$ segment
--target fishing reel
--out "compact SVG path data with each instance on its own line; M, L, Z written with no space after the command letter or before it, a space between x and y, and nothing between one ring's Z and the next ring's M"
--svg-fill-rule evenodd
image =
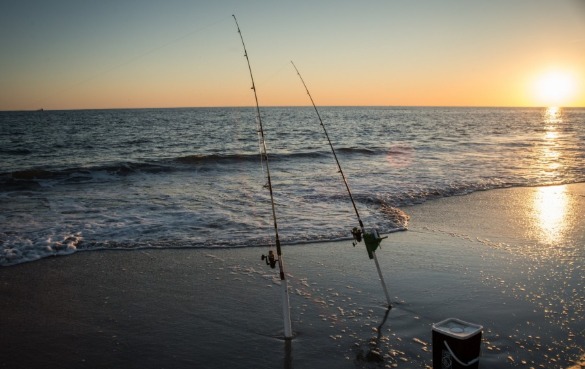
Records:
M353 244L354 247L359 243L362 241L362 232L360 228L354 227L351 232L352 235L354 239Z
M276 259L273 251L271 250L269 250L268 256L264 255L265 254L261 255L261 260L265 260L266 264L266 265L270 265L270 266L273 270L276 266L276 261L277 263L278 259Z
M356 227L354 227L351 232L354 239L353 244L354 248L363 239L370 259L374 259L374 251L378 248L380 244L383 239L387 238L387 236L381 238L377 229L364 230L364 231Z

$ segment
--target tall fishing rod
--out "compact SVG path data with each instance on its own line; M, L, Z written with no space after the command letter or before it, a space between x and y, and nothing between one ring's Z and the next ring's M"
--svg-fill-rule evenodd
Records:
M389 307L391 307L390 298L387 289L379 264L375 251L379 247L381 240L388 237L380 237L378 231L375 229L367 232L361 219L347 180L344 174L325 126L315 103L303 78L302 77L295 64L291 60L291 62L301 81L314 108L322 128L324 132L336 162L338 170L341 175L354 209L360 228L354 227L351 232L355 240L353 245L362 241L362 236L370 259L374 259L378 273L385 295Z
M273 191L270 173L266 142L262 123L257 94L250 62L241 31L235 15L232 15L236 24L237 30L240 36L245 56L249 70L252 85L251 89L254 91L254 95L256 107L256 116L258 123L262 147L261 148L261 156L264 160L266 169L267 179L270 196L275 235L275 242L277 253L277 258L275 258L273 251L269 250L268 256L262 255L262 260L265 260L267 265L271 265L271 268L275 268L277 262L279 267L282 290L284 327L284 335L286 339L292 339L292 331L290 315L290 309L288 291L288 283L285 276L281 246L279 238L277 221Z

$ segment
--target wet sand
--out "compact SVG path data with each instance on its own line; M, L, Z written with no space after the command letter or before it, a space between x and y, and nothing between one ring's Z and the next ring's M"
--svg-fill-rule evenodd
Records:
M585 347L585 219L585 183L565 186L503 189L438 200L404 209L412 217L408 231L390 234L377 253L394 306L388 313L373 261L368 258L363 244L353 248L350 241L287 246L282 249L290 287L294 339L290 342L283 341L280 294L276 272L259 260L264 248L205 250L166 249L160 250L83 252L0 269L0 367L7 368L322 368L424 368L432 366L431 325L451 316L484 326L480 368L567 368L577 364ZM383 362L367 361L372 348L380 352Z

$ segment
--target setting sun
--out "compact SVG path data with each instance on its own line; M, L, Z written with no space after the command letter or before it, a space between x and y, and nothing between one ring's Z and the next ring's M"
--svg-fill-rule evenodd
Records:
M535 81L534 92L539 103L545 106L563 106L570 102L574 97L575 91L575 78L570 72L558 70L553 70L542 75Z

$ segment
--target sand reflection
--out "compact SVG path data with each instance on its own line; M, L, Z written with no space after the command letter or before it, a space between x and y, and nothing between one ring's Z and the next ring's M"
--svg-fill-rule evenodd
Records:
M540 230L539 239L546 243L558 243L563 241L563 236L569 224L569 198L565 186L551 186L549 187L542 187L537 189L534 194L533 203L534 218L537 223L535 228Z

